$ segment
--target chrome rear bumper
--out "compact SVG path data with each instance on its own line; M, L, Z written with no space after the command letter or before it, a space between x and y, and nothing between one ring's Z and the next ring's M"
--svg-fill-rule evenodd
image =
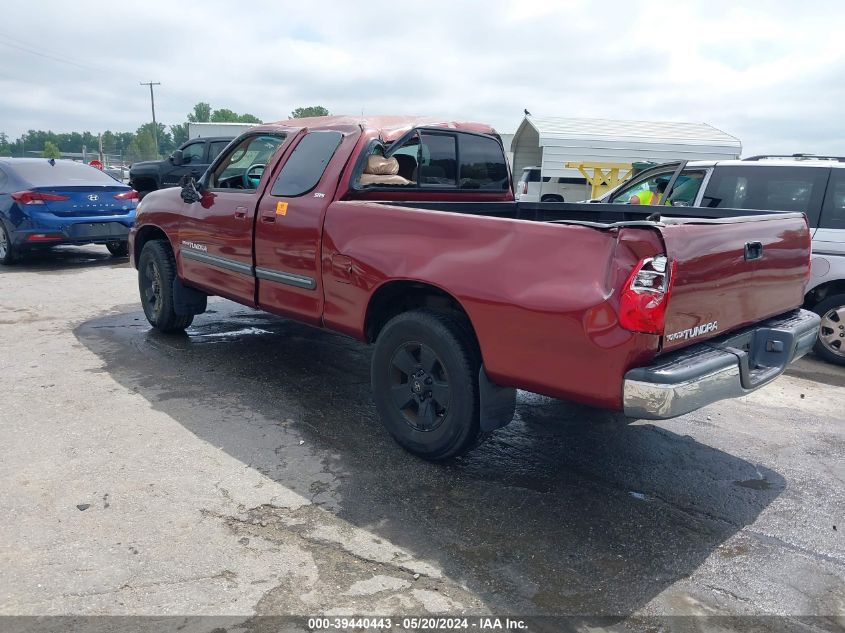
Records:
M737 332L683 349L658 358L650 366L632 369L626 373L623 390L624 414L630 417L648 419L664 419L679 416L719 400L745 395L772 381L784 371L787 365L807 353L816 342L819 326L819 315L805 310L796 310Z

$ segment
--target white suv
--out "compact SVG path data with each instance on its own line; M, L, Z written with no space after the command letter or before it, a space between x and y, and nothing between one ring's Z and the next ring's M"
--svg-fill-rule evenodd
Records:
M540 167L525 167L515 187L515 200L522 202L554 202L577 201L583 200L590 195L586 182L583 178L551 177L542 177Z
M813 253L811 278L806 290L805 307L816 312L822 317L819 340L815 348L816 353L830 362L845 366L845 158L797 154L789 156L757 156L742 160L714 161L693 161L660 165L646 171L603 196L599 202L639 204L644 200L653 200L659 205L696 206L716 208L797 211L805 212L809 220L813 237Z

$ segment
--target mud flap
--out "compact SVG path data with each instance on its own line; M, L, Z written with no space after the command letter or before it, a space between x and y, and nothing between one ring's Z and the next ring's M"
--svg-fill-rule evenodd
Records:
M481 430L485 432L504 427L511 422L515 414L516 389L502 387L490 381L482 365L479 371L480 424Z
M183 285L178 276L173 283L173 294L174 310L177 315L196 315L205 312L207 305L207 294L199 290Z

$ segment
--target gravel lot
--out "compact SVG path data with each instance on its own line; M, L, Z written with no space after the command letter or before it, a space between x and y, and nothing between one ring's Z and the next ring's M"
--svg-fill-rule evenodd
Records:
M614 616L610 624L625 627L624 615L776 615L800 630L834 630L845 622L845 370L805 357L777 382L753 394L665 422L627 421L617 415L521 393L517 419L471 455L444 466L423 463L400 450L380 427L368 393L368 347L214 298L186 336L166 337L151 331L138 304L135 271L100 247L65 248L0 271L0 360L3 511L0 516L0 613L7 615L107 614L252 616L270 614L360 614L489 613L531 615Z

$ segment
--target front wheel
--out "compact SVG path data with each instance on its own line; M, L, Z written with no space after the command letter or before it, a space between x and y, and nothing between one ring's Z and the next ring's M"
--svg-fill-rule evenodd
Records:
M147 319L153 327L165 333L182 332L193 322L193 315L181 315L174 312L173 285L176 275L176 265L171 246L164 240L151 240L144 245L138 263L138 277L141 302Z
M120 241L118 242L108 242L106 246L108 250L113 257L124 257L128 256L128 243L125 241Z
M383 424L398 443L409 452L427 460L442 460L467 452L481 440L478 379L480 362L475 341L468 329L449 316L429 310L419 309L400 314L388 322L378 336L372 360L371 377L374 400Z
M837 294L826 298L813 307L813 311L820 315L821 319L819 337L815 345L814 352L829 362L840 365L845 366L845 294Z

